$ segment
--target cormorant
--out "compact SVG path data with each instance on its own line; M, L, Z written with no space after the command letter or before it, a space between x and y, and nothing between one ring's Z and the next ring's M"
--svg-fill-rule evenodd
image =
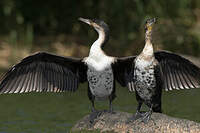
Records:
M176 54L169 52L163 51L159 51L154 53L153 49L152 40L152 30L154 23L155 25L156 20L155 18L146 20L145 29L145 45L143 50L135 59L132 66L134 69L132 79L131 81L135 81L132 89L131 90L129 86L130 91L135 91L138 104L136 113L131 120L135 120L143 116L142 121L148 122L152 113L153 112L162 112L161 107L161 101L162 89L163 87L166 91L175 89L179 90L183 89L196 88L200 88L200 69L188 60ZM147 105L149 109L149 111L145 113L141 113L140 109L143 103Z
M100 20L94 19L89 19L79 18L79 20L93 27L97 31L99 36L97 40L92 44L88 57L83 58L79 58L65 57L58 56L44 52L40 52L25 58L22 61L10 68L8 72L4 75L0 81L0 93L14 93L39 92L56 92L73 91L77 91L79 83L88 82L88 95L89 99L92 103L92 112L97 112L95 111L94 100L100 100L109 99L109 111L112 112L112 102L116 96L115 93L115 79L119 81L123 86L127 84L129 79L129 74L131 70L132 63L135 58L134 56L118 58L109 56L106 55L102 49L102 48L107 42L109 38L109 30L108 25L104 22Z

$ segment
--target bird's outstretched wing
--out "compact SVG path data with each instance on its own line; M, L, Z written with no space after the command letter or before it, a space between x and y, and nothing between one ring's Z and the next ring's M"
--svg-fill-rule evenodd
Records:
M78 86L79 83L82 82L86 81L86 72L87 68L82 59L78 59L74 58L57 56L52 54L49 54L44 52L40 52L33 55L29 56L25 58L19 63L10 68L10 70L1 78L0 83L0 93L16 93L33 92L31 91L40 92L54 92L73 91L77 90Z
M124 87L127 86L130 91L135 91L134 86L134 78L133 80L135 63L134 61L136 57L134 56L131 56L127 57L115 58L115 63L114 61L113 67L115 75L116 80Z
M178 89L176 90L182 89L199 88L200 86L200 68L199 68L191 62L188 60L180 56L169 52L163 51L153 53L155 54L155 58L159 61L161 68L163 76L165 90L169 90Z

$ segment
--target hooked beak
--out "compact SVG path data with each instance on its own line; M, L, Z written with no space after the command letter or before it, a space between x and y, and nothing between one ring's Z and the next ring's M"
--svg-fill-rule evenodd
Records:
M85 19L80 17L78 20L90 25L91 25L91 20L89 19Z
M151 25L157 22L157 18L154 18L147 20L148 24Z

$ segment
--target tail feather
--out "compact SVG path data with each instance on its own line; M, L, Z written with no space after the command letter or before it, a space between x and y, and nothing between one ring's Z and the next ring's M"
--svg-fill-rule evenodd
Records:
M154 105L152 109L154 111L152 112L162 113L161 103Z

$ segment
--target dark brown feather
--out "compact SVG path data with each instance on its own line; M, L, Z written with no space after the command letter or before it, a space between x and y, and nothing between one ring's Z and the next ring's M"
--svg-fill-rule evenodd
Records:
M160 52L155 52L155 57L158 61L160 63L164 78L165 89L167 90L178 89L183 89L196 88L200 87L200 68L198 67L188 60L180 56L173 53L168 52L164 51L158 51Z
M34 91L39 92L44 92L48 91L55 92L72 91L76 91L78 87L79 81L81 82L85 82L87 78L86 72L87 68L82 59L70 58L58 56L42 52L27 57L22 60L22 61L11 68L9 70L2 78L0 81L0 93L21 93Z
M127 57L115 58L115 61L112 66L114 71L115 75L114 75L116 80L118 81L120 85L124 87L127 86L130 91L134 91L134 70L135 64L134 66L135 62L134 61L136 57L134 56L131 56Z

